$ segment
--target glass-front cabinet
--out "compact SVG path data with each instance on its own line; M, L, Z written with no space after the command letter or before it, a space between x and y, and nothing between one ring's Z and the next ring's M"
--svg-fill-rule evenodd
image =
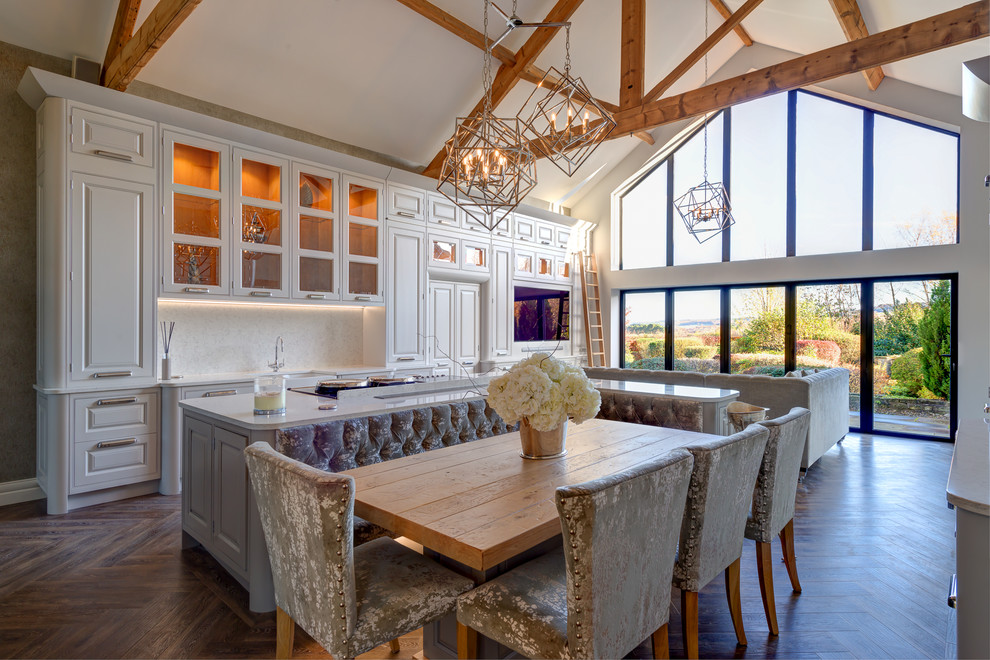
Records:
M234 245L237 253L233 277L235 295L270 298L287 298L289 294L289 236L286 230L289 204L286 189L288 161L261 153L234 148L234 186L237 203L235 207L235 236Z
M340 300L338 213L337 208L339 174L332 171L293 163L292 175L294 202L293 207L292 298L311 300Z
M227 168L231 158L228 146L192 136L166 131L163 137L165 147L163 201L164 222L163 243L164 248L162 286L164 292L181 293L193 295L229 295L229 259L228 236L229 198Z
M383 280L383 191L383 182L347 175L343 175L342 180L344 195L344 227L343 300L362 302L384 302Z

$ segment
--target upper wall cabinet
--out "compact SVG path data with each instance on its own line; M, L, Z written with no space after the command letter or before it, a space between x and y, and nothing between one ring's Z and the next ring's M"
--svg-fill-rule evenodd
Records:
M230 223L228 177L230 154L228 145L170 131L164 132L163 218L163 291L193 295L229 295L230 257L229 239Z
M107 160L129 163L150 168L154 167L154 124L131 118L126 119L73 106L71 110L71 131L70 144L73 153L93 156Z
M384 191L383 182L351 175L343 175L342 183L345 196L344 229L343 300L384 303L383 270L383 247L384 243L382 198Z
M536 243L536 222L534 219L515 214L514 219L514 229L513 236L516 241L528 243Z
M289 262L288 253L289 237L287 229L288 206L287 183L288 161L265 154L234 148L235 237L236 255L233 277L234 291L236 295L266 298L287 298L289 294Z
M388 182L387 187L387 193L388 205L387 216L392 219L416 222L424 222L426 218L426 193L421 190Z
M455 228L461 226L461 220L462 210L458 207L446 197L439 193L431 192L427 194L427 218L429 222L444 226L450 228Z
M320 168L293 164L292 171L293 193L296 197L292 206L292 248L290 252L292 261L292 298L315 301L340 299L339 250L340 241L337 208L339 181L339 173Z

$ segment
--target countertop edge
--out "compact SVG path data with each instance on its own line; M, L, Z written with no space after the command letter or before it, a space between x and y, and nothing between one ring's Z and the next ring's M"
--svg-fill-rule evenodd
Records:
M986 421L980 417L961 420L956 434L955 445L946 488L946 498L949 503L966 511L985 516L990 516L990 440L990 430Z

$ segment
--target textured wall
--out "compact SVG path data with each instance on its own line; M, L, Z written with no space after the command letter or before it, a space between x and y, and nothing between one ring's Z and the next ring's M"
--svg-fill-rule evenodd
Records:
M342 308L321 309L316 307L296 308L281 306L186 303L165 301L159 303L159 321L175 321L170 351L173 374L195 374L266 371L268 363L274 360L274 342L281 335L284 341L286 370L322 369L361 364L363 344L363 310Z
M35 471L35 394L32 388L35 378L36 276L35 113L15 92L26 66L32 66L66 75L70 74L71 62L0 42L0 113L3 128L0 132L0 363L3 373L0 379L0 399L5 403L0 415L0 483L34 477Z

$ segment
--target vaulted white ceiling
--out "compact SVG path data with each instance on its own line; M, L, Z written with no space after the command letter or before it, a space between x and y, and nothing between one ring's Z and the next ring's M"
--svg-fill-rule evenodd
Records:
M454 118L468 113L481 96L482 52L394 0L204 0L139 74L137 80L415 163L428 164L454 129ZM0 40L65 58L77 55L102 63L118 0L0 0ZM619 83L620 4L619 0L585 0L572 16L571 36L572 69L600 99L617 103ZM742 23L756 42L799 53L809 53L846 41L827 0L766 0ZM645 88L652 87L704 39L706 10L711 30L723 21L706 0L652 0L647 3ZM987 54L987 38L883 67L887 76L957 95L960 91L960 62ZM550 202L561 198L595 171L608 172L638 144L637 138L625 137L606 143L572 179L543 162L539 168L540 183L533 195ZM859 0L865 22L871 34L964 5L965 0ZM435 5L482 31L482 0L432 0ZM709 54L708 67L712 73L745 46L731 33ZM535 86L521 81L497 109L500 115L514 115ZM563 66L564 32L559 33L535 63L542 68ZM518 14L526 21L542 21L554 0L519 0ZM695 88L704 81L704 64L698 63L666 93L673 94ZM514 52L533 31L520 29L502 43ZM488 34L499 34L505 25L493 11ZM137 25L151 12L155 0L144 0ZM737 10L744 0L727 0L728 7ZM508 11L512 0L503 0L499 5Z

